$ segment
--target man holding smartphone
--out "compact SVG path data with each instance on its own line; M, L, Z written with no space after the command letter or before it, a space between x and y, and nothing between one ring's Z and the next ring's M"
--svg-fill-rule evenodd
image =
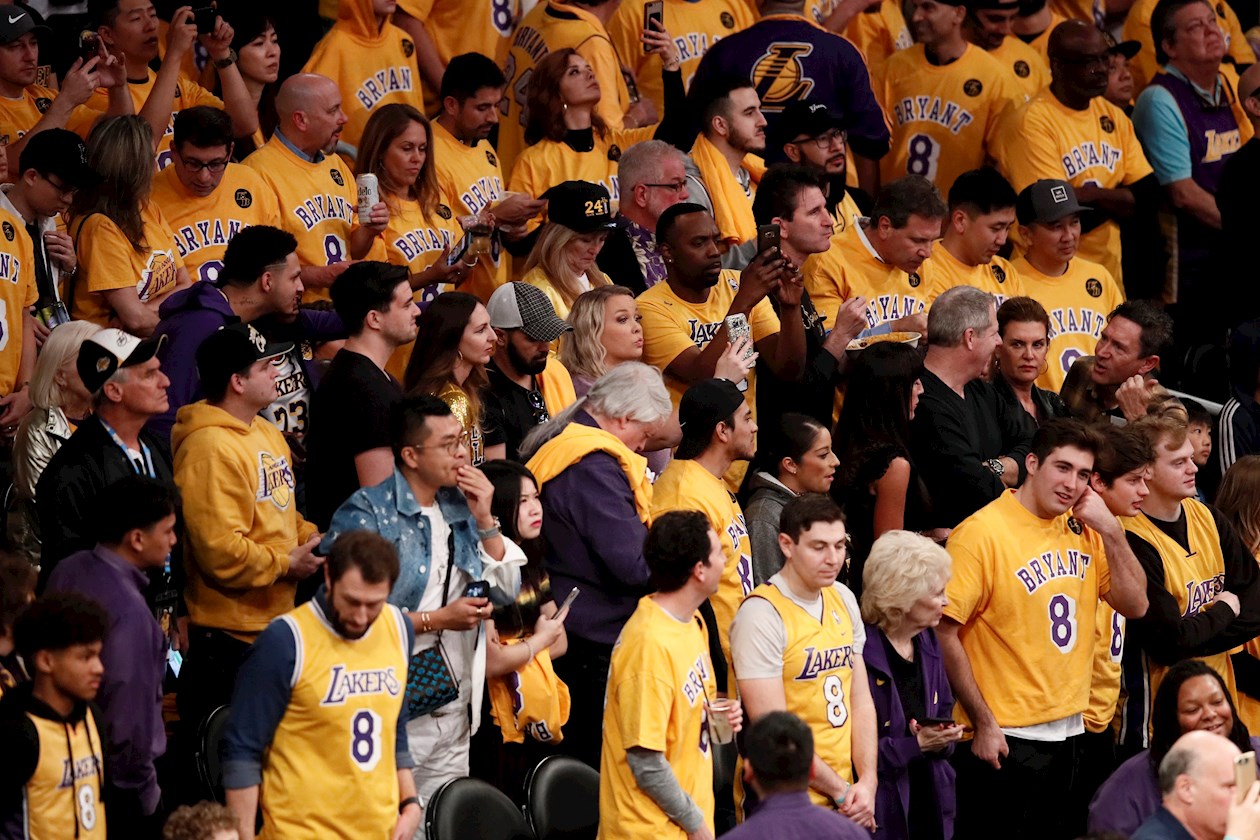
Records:
M405 734L414 766L415 789L422 806L443 782L469 775L469 744L481 721L482 695L485 685L486 651L482 622L491 616L487 583L514 598L519 590L523 551L501 535L499 520L490 513L494 487L480 470L469 465L460 423L445 402L429 394L401 399L390 408L390 434L396 467L391 477L374 486L358 489L335 513L320 550L330 552L339 536L347 531L367 530L377 532L393 543L400 557L401 572L389 595L389 602L403 610L415 633L411 656L439 645L459 693L456 700L409 719Z

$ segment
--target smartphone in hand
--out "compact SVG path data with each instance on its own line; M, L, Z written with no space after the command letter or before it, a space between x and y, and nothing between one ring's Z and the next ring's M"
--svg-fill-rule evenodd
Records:
M664 5L663 0L651 0L644 5L644 21L643 28L647 31L659 31L664 29L663 20ZM645 43L643 52L647 53L650 52L650 48ZM653 21L657 22L657 26L652 25Z
M474 581L468 584L463 593L463 597L468 598L488 598L490 594L490 587L487 581L482 580L478 581Z

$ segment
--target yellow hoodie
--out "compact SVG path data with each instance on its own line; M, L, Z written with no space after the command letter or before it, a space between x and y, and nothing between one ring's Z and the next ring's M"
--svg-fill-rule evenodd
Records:
M172 433L175 479L183 498L183 513L186 531L185 556L188 578L186 599L192 624L221 629L249 641L274 618L294 607L295 582L282 579L289 569L289 552L319 532L297 512L290 449L276 426L257 416L248 425L204 400L179 408Z
M338 6L338 20L314 49L302 72L322 74L336 82L343 95L342 107L349 119L342 132L342 141L357 148L368 119L378 106L391 103L408 103L424 113L422 82L416 64L414 43L403 30L393 25L389 17L378 27L372 0L341 0Z

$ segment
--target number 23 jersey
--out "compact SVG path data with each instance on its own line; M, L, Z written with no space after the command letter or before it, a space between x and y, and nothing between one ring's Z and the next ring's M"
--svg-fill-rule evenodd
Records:
M1046 723L1084 712L1089 701L1098 599L1110 590L1109 573L1101 537L1067 513L1052 519L1041 519L1023 506L1012 489L963 521L953 532L946 547L953 560L953 576L947 587L946 616L963 625L959 635L981 692L1001 727L1023 727ZM968 723L960 704L955 711L961 722Z

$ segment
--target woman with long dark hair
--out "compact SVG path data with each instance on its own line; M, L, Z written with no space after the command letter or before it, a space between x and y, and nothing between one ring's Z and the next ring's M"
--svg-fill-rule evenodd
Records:
M239 0L224 12L231 22L233 29L232 49L238 54L237 67L258 113L259 129L251 136L236 139L233 149L233 159L239 162L265 143L274 131L278 121L275 105L280 70L281 48L272 18L264 11L243 0Z
M418 335L403 381L407 391L432 394L447 403L462 424L472 466L480 466L483 462L507 457L501 430L485 427L481 392L488 383L486 367L492 357L497 339L484 304L471 295L459 292L448 292L438 296L417 321Z
M1224 474L1218 489L1214 503L1233 525L1249 551L1260 561L1260 455L1245 455L1233 463ZM1238 713L1248 727L1260 730L1260 694L1254 684L1244 679L1238 679ZM1243 646L1243 651L1233 657L1245 656L1253 660L1260 660L1260 639L1254 639Z
M1161 806L1158 778L1159 765L1177 740L1186 733L1198 730L1209 731L1227 738L1243 752L1260 749L1260 738L1253 738L1238 714L1228 687L1217 672L1200 660L1192 659L1177 663L1166 672L1155 695L1152 711L1150 748L1130 758L1119 767L1098 790L1089 806L1088 828L1091 833L1114 832L1128 837Z
M929 504L926 493L910 459L910 427L922 389L919 379L924 366L918 350L906 344L880 342L863 349L851 367L842 410L833 438L841 469L832 487L832 494L845 510L847 526L852 542L851 553L850 586L860 598L863 564L873 542L889 530L915 530ZM946 535L935 533L927 535L942 542Z

